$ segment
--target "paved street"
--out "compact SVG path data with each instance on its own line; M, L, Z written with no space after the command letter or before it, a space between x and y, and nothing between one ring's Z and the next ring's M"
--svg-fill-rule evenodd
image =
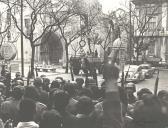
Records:
M65 69L62 69L60 66L57 68L55 73L49 72L40 72L38 73L39 77L41 75L46 75L51 81L55 79L55 78L60 76L67 80L71 80L71 76L70 73L66 74L65 71ZM160 70L159 79L159 83L158 90L160 90L165 89L163 90L168 90L168 70ZM137 91L140 90L140 89L145 87L146 88L150 88L148 89L152 90L153 93L154 89L154 88L156 77L157 74L153 74L155 75L150 79L147 79L136 84ZM102 80L102 76L100 74L98 77L99 86ZM28 65L25 65L25 76L27 75L28 71ZM85 78L84 76L80 75L76 76L74 76L75 79L79 77L81 77ZM14 72L12 76L14 77L14 73L15 74Z
M161 70L159 75L159 79L158 90L163 90L163 89L168 91L168 70ZM145 79L147 80L141 82L136 85L137 91L140 89L145 87L146 88L150 88L148 89L152 90L153 93L154 89L156 77L157 74L156 74L152 77L154 78L149 79Z
M147 88L151 90L153 93L155 84L156 78L157 73L156 75L155 73L153 77L149 79L145 79L145 80L140 82L136 84L137 91L141 89L142 88ZM159 90L163 90L163 89L168 91L168 70L160 70L159 79L158 91ZM49 73L39 72L39 76L40 75L44 74L48 76L48 79L49 77L51 81L52 80L59 76L63 77L64 79L71 80L71 76L72 75L68 74L63 73L66 71L62 69L58 69L56 73ZM102 76L100 75L98 76L99 86L102 80ZM79 77L83 77L84 79L84 76L80 75L78 76L74 76L75 78Z

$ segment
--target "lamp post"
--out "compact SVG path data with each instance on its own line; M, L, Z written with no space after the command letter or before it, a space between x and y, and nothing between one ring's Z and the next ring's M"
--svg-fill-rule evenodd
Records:
M20 19L21 17L20 21L21 19L21 69L22 77L24 77L24 55L23 42L23 0L21 0L21 14Z

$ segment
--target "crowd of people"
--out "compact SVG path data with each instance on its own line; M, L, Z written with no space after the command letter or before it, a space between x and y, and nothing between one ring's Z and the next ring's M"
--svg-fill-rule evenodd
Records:
M93 79L87 77L86 79L80 78L76 78L75 82L71 82L61 77L56 77L55 80L51 81L44 74L40 77L36 77L34 80L33 85L25 85L19 73L16 73L16 78L13 80L11 80L12 86L11 84L10 90L7 91L8 87L4 81L5 80L0 80L0 128L10 128L14 127L19 128L164 128L168 127L168 92L165 90L160 91L157 96L153 94L150 90L146 88L136 91L136 87L134 83L128 83L123 87L118 86L117 80L119 76L119 69L112 64L108 64L104 66L103 75L104 81L101 85L101 87L97 87L96 81ZM135 94L137 91L137 97Z

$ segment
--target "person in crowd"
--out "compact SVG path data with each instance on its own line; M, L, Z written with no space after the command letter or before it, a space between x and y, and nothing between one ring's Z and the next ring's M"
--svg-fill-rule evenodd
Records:
M134 106L133 120L130 126L128 127L133 128L164 128L165 126L165 117L162 111L162 106L159 100L156 95L150 94L149 93L145 95L142 98L142 99L139 104L136 104L135 108Z
M83 88L84 80L83 78L76 78L76 80L75 80L77 84L77 86L80 90L81 89Z
M76 78L75 83L76 81L76 88L75 89L78 96L81 92L84 86L84 79L82 78Z
M58 80L54 80L54 82L53 80L50 86L50 91L53 89L58 88L56 89L60 89L61 86L59 81Z
M21 78L21 73L20 72L16 72L15 77L12 81L12 87L16 86L16 84L17 80L22 80L23 82L22 76Z
M36 112L36 103L31 99L23 99L20 104L19 109L20 107L19 112L20 120L17 126L17 128L39 128L39 126L36 122L35 124L34 117L34 116Z
M82 96L86 96L91 98L92 100L93 96L93 91L92 93L91 89L87 88L83 88L79 95L78 95L77 99Z
M119 69L113 64L106 63L104 67L103 74L105 81L105 97L103 103L103 120L102 127L109 128L123 128L124 124L123 120L121 104L119 90L119 88L117 84L117 81L119 77Z
M6 98L6 87L4 83L0 82L0 106L1 104Z
M43 78L43 80L42 89L47 92L51 91L50 90L49 87L50 83L50 79L46 78Z
M60 87L58 88L63 89L65 85L69 80L67 80L67 81L62 78L62 77L59 76L54 79L59 83Z
M158 97L160 100L168 102L168 91L164 90L162 90L158 92Z
M14 126L16 126L18 119L19 105L22 97L24 93L24 87L20 86L16 86L16 88L15 86L12 92L12 98L9 99L11 100L8 100L4 101L1 105L1 114L2 112L4 116L8 119L10 118L11 119L14 121Z
M149 89L145 88L143 88L137 92L137 96L138 100L142 100L145 95L152 94L152 93Z
M11 88L11 72L8 70L6 70L5 73L5 79L4 83L6 87L6 96L9 97L10 96Z
M57 111L53 110L48 110L50 111L46 111L43 115L42 119L39 124L39 128L62 128L62 117L61 116Z
M16 86L24 86L24 84L23 80L17 80L16 82Z
M43 83L41 78L39 77L38 77L34 79L34 85L39 95L39 101L44 104L47 105L48 103L48 92L46 92L46 91L42 89Z
M6 77L5 76L6 65L2 64L4 65L1 65L1 69L2 67L1 72L1 76L2 76Z
M168 91L164 90L160 90L158 93L158 98L160 101L162 107L161 108L163 115L164 113L165 119L164 117L166 126L168 126Z
M127 83L125 88L126 90L127 98L128 104L132 104L136 102L136 98L134 94L136 92L136 88L134 83L130 82L131 83Z
M94 85L90 87L91 90L93 94L93 99L95 100L99 100L97 99L101 98L100 91L98 87L99 86Z
M76 97L75 85L71 83L66 83L64 87L64 90L67 91L70 97L68 105L66 106L66 110L70 113L76 115L77 111L77 110L76 106L78 101L74 98Z
M83 96L79 98L77 105L77 112L78 112L76 116L77 118L77 127L80 128L95 128L96 124L95 118L94 118L92 114L93 114L94 106L91 98L90 98L86 96Z
M68 93L66 91L60 90L59 91L57 90L54 94L54 106L55 110L59 112L62 117L63 125L64 128L75 128L76 126L76 120L75 116L74 116L68 112L67 113L66 108L69 102L70 97Z
M39 101L39 96L40 96L35 87L33 86L27 86L25 89L24 98L28 98L34 100L36 105L36 109L35 118L36 122L39 122L42 116L43 112L47 110L47 106Z
M135 104L128 104L128 107L127 114L132 117L134 113L135 107L140 105L143 104L143 100L146 96L151 95L152 95L152 93L149 89L145 88L140 89L137 93L137 101L133 103Z

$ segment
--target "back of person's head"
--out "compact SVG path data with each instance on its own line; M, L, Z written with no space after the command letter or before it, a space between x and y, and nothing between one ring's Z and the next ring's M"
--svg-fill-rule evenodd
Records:
M93 93L90 89L86 88L83 88L79 94L79 96L86 96L92 98L93 97Z
M54 82L53 80L50 86L50 90L54 89L55 88L60 88L60 82L59 84L58 80L54 80Z
M73 83L66 83L64 87L64 90L68 92L68 94L72 97L76 95L75 86L74 87Z
M43 84L45 85L49 85L50 83L50 79L48 78L43 78Z
M160 90L162 91L159 91L157 96L158 96L159 99L163 100L167 100L168 98L168 91L164 90Z
M63 86L65 84L65 80L63 79L64 78L59 76L54 79L57 80L60 84L60 86Z
M21 73L20 72L16 72L15 76L17 77L15 78L21 77Z
M34 119L34 115L36 112L36 106L35 102L31 99L24 99L22 100L21 100L19 108L20 120L23 122L27 122L35 120Z
M88 115L93 111L94 106L92 101L91 98L87 97L88 96L83 96L79 98L77 105L77 110L79 114L83 114Z
M137 96L139 100L142 100L144 95L152 94L152 93L149 89L145 88L142 88L141 90L137 92Z
M82 87L82 86L84 83L84 79L82 78L76 78L76 80L75 80L77 84L77 86Z
M42 84L42 78L40 77L38 77L34 79L34 86L37 87L42 87L43 82Z
M59 111L60 112L65 112L65 109L69 102L70 97L68 93L64 91L61 90L59 91L54 94L54 105L55 109Z
M38 101L39 99L39 95L35 87L33 86L27 86L25 89L24 98L29 98L33 100Z
M60 115L57 111L51 110L49 111L47 111L44 113L39 125L40 127L41 128L61 128L62 123L62 119Z
M136 92L136 87L134 83L130 82L128 83L127 83L125 87L126 89L126 91L128 91L132 93Z
M24 86L24 84L23 80L17 80L16 83L17 86Z
M52 109L54 105L55 100L54 99L55 94L59 92L57 91L63 91L61 89L55 88L51 90L50 89L49 96L49 101L47 107L48 105L48 109Z
M17 100L20 100L22 97L24 93L24 87L22 86L16 86L15 88L14 86L12 93L12 97Z
M157 97L158 96L156 96L152 94L146 94L148 95L143 95L143 98L142 99L144 103L144 105L151 105L149 106L157 105L158 104L159 106L159 101Z
M113 64L106 63L104 66L103 73L103 77L105 80L114 78L117 79L119 78L119 68L117 67Z
M61 79L59 80L64 81L63 77L57 76L59 77L54 78L57 79Z
M47 76L43 74L44 75L39 76L42 78L45 78Z

